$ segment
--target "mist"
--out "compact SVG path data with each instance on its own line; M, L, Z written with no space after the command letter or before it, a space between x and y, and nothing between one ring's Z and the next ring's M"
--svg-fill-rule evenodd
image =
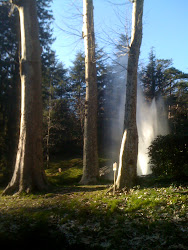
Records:
M151 104L148 104L145 100L143 92L141 88L139 78L138 78L137 101L137 125L139 141L138 148L137 172L138 176L151 174L151 169L149 164L148 149L154 139L159 135L163 135L168 134L169 130L168 127L167 114L165 110L165 106L162 97L158 98L157 100L153 99ZM106 152L107 157L111 160L111 164L115 162L119 163L119 158L121 143L124 131L124 116L126 96L126 89L127 67L128 55L119 57L117 63L114 67L113 71L115 76L111 82L112 86L111 87L112 91L110 96L106 96L107 102L106 110L109 115L115 116L110 120L109 128L108 126L109 131L108 136L109 136L108 141L105 146ZM109 102L110 104L108 108Z
M151 104L146 103L144 95L140 86L140 84L138 84L137 97L137 126L139 139L138 150L137 173L139 175L147 175L151 173L151 169L149 165L148 148L151 144L152 141L159 135L163 135L168 134L169 130L168 127L167 114L165 110L165 106L162 97L158 98L157 101L153 99Z

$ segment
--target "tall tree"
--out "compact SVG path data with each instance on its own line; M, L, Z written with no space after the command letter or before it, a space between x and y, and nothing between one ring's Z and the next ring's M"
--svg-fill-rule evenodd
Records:
M71 90L71 99L73 106L74 111L76 115L79 120L82 133L84 130L84 118L85 108L84 104L86 88L85 77L85 58L83 52L78 52L80 53L77 53L74 61L73 62L73 68L72 66L70 70ZM97 83L98 99L98 132L100 131L99 126L101 126L103 117L104 115L104 106L105 98L104 93L105 89L109 82L109 80L107 77L108 68L107 63L107 59L105 54L102 49L95 50L96 64ZM99 132L98 134L98 138L100 139ZM98 140L98 145L100 144Z
M85 101L84 103L86 87L85 84L85 64L84 59L85 61L84 55L82 52L78 52L80 53L77 53L74 61L73 62L73 67L71 67L70 72L71 81L72 95L73 104L75 113L79 120L81 130L81 134L83 134L84 128L84 120L85 106L84 108Z
M5 182L12 174L13 168L13 164L16 152L19 135L20 101L21 89L19 70L20 44L20 35L19 14L17 9L15 7L14 12L10 11L10 4L7 0L0 4L0 79L0 170L3 174L4 180ZM49 83L49 78L46 77L49 66L49 58L52 52L51 53L50 47L53 41L52 34L50 27L53 17L51 13L50 4L53 0L36 0L37 6L37 12L39 24L39 37L42 48L42 81L44 97L45 97L45 86ZM11 17L9 17L9 13L11 13Z
M119 189L126 187L128 190L135 185L136 177L137 164L138 146L138 135L136 121L136 114L137 92L137 79L138 61L140 52L140 48L142 39L142 24L143 8L144 0L133 0L133 13L131 42L128 54L127 79L126 93L125 116L124 129L125 127L124 135L122 140L120 165L119 167L117 181L116 179L116 184Z
M184 73L177 69L172 66L172 60L166 59L156 59L152 49L149 56L149 62L147 66L142 69L141 74L142 85L145 96L147 101L151 102L154 97L157 99L163 97L165 103L168 107L168 115L169 123L171 128L171 132L176 133L186 133L187 119L186 105L187 105L186 101L187 97L187 84L188 74Z
M172 60L156 59L156 58L153 47L152 48L149 54L149 63L142 69L141 74L142 85L144 93L146 100L150 103L152 102L153 98L157 98L161 95L163 95L166 88L166 83L165 76L164 72L172 65Z
M77 126L77 120L73 112L73 108L71 107L70 94L69 80L67 75L67 71L61 63L54 61L54 58L51 58L52 62L49 68L49 73L48 77L50 81L49 82L49 86L45 88L48 98L45 98L45 103L43 120L44 124L44 147L46 155L47 163L47 168L49 165L50 155L56 153L65 151L67 145L67 141L71 141L75 134Z
M93 14L93 0L83 0L84 14L84 29L83 34L85 45L85 73L86 89L85 108L84 131L84 136L83 159L83 175L81 181L82 184L87 184L96 183L97 179L99 175L98 161L97 138L97 83L95 49L94 25Z
M156 60L154 52L154 49L152 48L150 53L149 56L149 62L145 70L143 80L144 87L145 91L145 95L148 101L151 103L153 99L156 95L156 87L157 83L156 74L157 69L156 68Z
M4 192L4 194L11 194L17 192L30 192L36 190L45 190L47 187L47 183L44 172L43 167L42 142L42 108L41 85L41 50L39 41L38 26L36 6L36 0L30 0L25 1L21 0L11 0L10 2L18 9L20 18L21 42L20 79L21 77L21 110L20 133L18 148L14 172L11 180Z
M9 19L10 6L6 3L2 3L0 6L0 67L0 171L2 171L5 179L8 178L11 171L12 163L16 148L16 142L18 135L19 131L18 126L19 109L20 105L18 105L20 96L18 93L20 93L19 61L19 42L20 38L19 31L19 18L17 10L12 15Z

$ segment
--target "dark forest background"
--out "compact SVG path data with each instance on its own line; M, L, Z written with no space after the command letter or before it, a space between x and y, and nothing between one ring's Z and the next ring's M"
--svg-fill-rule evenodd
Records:
M38 0L37 3L40 32L40 40L42 51L42 78L43 100L43 142L45 166L47 168L51 158L58 157L73 157L82 155L83 139L83 129L85 90L85 76L84 53L81 51L76 54L72 67L66 68L64 64L58 60L55 53L51 47L54 41L53 32L50 25L53 21L53 16L50 8L51 0ZM10 178L13 168L14 158L16 154L17 144L19 133L20 111L20 84L19 67L20 45L19 17L16 10L9 17L10 7L7 3L0 5L0 121L0 171L3 175L5 179ZM173 63L171 59L157 59L154 48L151 48L148 64L144 66L140 65L139 70L139 74L141 81L141 86L145 95L146 102L151 103L153 98L157 99L163 97L167 112L170 129L170 134L178 136L184 136L188 135L187 105L188 101L188 75L187 73L173 67ZM98 94L98 140L99 156L105 157L105 145L110 144L110 131L111 121L117 119L118 96L114 101L113 95L114 87L114 83L113 79L117 79L119 73L114 70L119 53L118 52L120 46L124 41L122 34L119 39L120 45L113 48L117 55L113 60L109 60L108 56L103 49L96 46L97 72ZM116 88L120 87L117 82Z

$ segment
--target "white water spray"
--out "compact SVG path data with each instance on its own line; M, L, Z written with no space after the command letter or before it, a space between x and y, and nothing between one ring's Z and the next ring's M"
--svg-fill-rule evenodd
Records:
M149 160L148 154L148 148L151 144L151 143L157 135L164 135L168 133L167 116L164 109L164 104L161 97L157 101L156 103L155 98L150 105L146 103L140 86L138 83L137 100L137 124L139 141L138 148L137 175L147 175L151 173L150 165L148 164ZM126 70L127 58L126 56L123 58L121 58L121 62L125 66L124 70L120 69L121 73L121 79L119 82L119 73L117 79L114 79L114 88L113 95L112 99L116 100L118 98L119 102L115 102L114 105L118 105L117 109L118 111L116 114L116 119L114 119L111 125L111 141L110 156L113 156L113 162L119 162L119 155L123 132L125 103L125 94ZM118 89L117 86L121 86ZM117 67L115 70L118 71ZM122 76L124 78L122 81ZM116 153L113 155L114 151Z
M140 88L141 87L138 87L137 102L137 124L139 140L138 149L137 173L139 175L147 175L151 173L151 171L150 167L148 163L149 161L148 152L148 148L151 144L152 141L159 135L164 135L168 133L167 116L164 109L164 104L161 97L156 103L155 99L153 99L152 103L149 105L145 102L143 94Z

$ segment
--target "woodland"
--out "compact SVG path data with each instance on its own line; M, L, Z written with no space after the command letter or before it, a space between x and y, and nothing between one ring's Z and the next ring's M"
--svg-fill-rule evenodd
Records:
M67 68L58 58L51 46L55 40L51 26L54 19L51 8L52 0L13 0L0 2L0 175L0 245L17 249L29 248L34 249L114 249L187 249L188 241L187 215L188 173L187 153L188 129L187 105L188 101L188 74L174 67L171 59L157 58L153 46L148 56L148 64L139 65L139 56L142 39L142 19L144 0L133 0L132 34L130 38L125 34L119 34L118 42L114 47L115 57L110 61L106 50L98 46L95 41L93 10L96 1L83 0L83 34L84 46L83 51L78 51L71 67ZM163 111L159 110L157 115L168 123L168 133L156 136L147 149L151 174L138 176L137 167L139 138L137 127L137 94L138 88L142 90L146 105L152 105L153 101L163 100ZM120 93L126 96L121 135L119 139L113 137L112 123L118 131ZM122 77L121 68L126 66L126 81ZM113 172L112 164L118 161L118 172ZM126 92L122 92L122 84L126 86ZM119 159L120 147L123 151ZM121 58L126 58L127 64Z

